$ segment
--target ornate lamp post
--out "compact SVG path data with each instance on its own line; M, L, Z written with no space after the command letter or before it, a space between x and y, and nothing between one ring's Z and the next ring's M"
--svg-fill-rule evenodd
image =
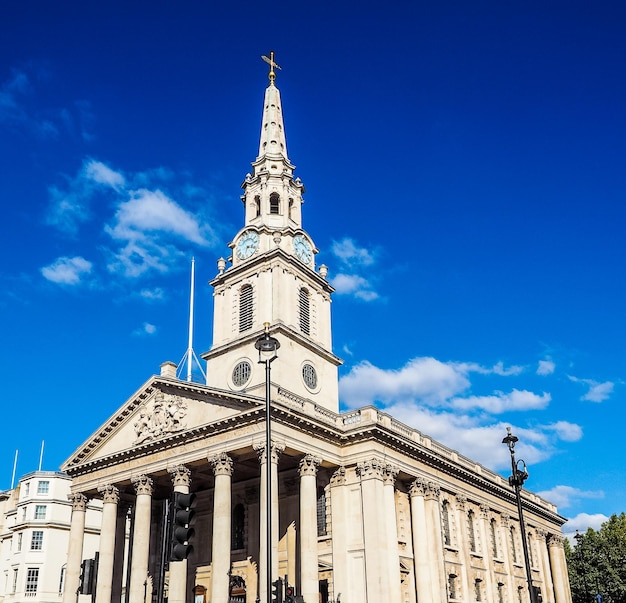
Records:
M271 603L272 599L272 517L271 494L272 490L271 477L271 393L270 389L271 379L271 364L277 357L277 351L280 346L280 342L269 334L270 322L264 322L265 332L254 344L259 353L259 364L265 364L265 371L266 435L265 449L266 471L266 554L266 602Z
M528 477L528 473L525 462L521 459L516 461L514 450L518 438L511 434L511 428L507 426L507 436L501 441L509 447L511 458L512 475L508 478L509 484L513 487L515 492L520 524L520 528L522 535L522 542L526 571L529 594L531 603L538 603L536 591L532 583L532 575L530 563L526 530L523 515L521 496L521 490L525 481Z

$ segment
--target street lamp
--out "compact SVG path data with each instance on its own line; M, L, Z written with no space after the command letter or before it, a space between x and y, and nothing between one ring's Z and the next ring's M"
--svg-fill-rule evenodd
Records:
M270 322L265 322L263 335L256 340L255 347L259 353L258 364L265 364L265 372L266 434L265 452L266 460L266 554L266 603L271 603L272 599L272 518L271 495L272 490L271 479L271 395L270 387L271 364L277 357L276 351L280 348L280 342L269 334Z
M528 473L525 462L521 459L516 461L514 452L515 444L519 439L511 433L511 428L507 426L507 435L501 442L507 445L510 451L511 459L512 475L508 478L509 484L513 487L515 492L520 524L520 528L522 535L522 542L530 600L531 603L538 603L537 598L537 594L532 583L532 576L530 563L526 530L523 515L521 496L520 492L526 479L528 478Z

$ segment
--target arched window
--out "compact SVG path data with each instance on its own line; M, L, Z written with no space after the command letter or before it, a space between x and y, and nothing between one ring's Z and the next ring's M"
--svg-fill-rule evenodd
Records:
M478 601L482 601L482 592L481 588L482 584L482 580L478 579L475 579L474 585L475 595L475 600Z
M467 514L468 524L468 531L470 551L476 552L475 522L474 521L474 513L471 509Z
M322 486L318 486L317 491L317 535L322 536L326 535L327 531L326 520L326 497L325 488Z
M239 310L239 332L243 332L252 328L253 324L253 289L251 285L245 285L240 289Z
M516 538L516 531L514 526L511 526L510 531L511 547L512 559L513 563L517 563L518 561L517 547Z
M452 599L456 599L457 597L457 584L456 586L457 576L454 574L449 574L448 578L448 582L449 598Z
M256 217L259 217L261 214L261 207L260 198L257 194L254 199L256 215Z
M245 545L244 541L245 531L245 507L240 503L233 508L232 515L232 539L231 546L232 550L237 550L244 549Z
M310 335L310 306L309 293L306 288L301 288L299 291L299 321L300 329L305 335Z
M505 586L502 582L498 582L497 586L498 598L498 603L504 603L505 600L504 595L504 590Z
M442 520L443 528L444 544L450 547L451 543L450 516L449 503L447 500L442 502Z
M495 519L491 519L490 524L490 531L492 550L493 557L496 559L499 558L499 555L497 539L496 523Z
M270 196L270 214L276 214L276 215L280 214L280 198L278 194L273 192Z
M533 543L530 531L527 535L529 558L531 567L535 567L535 561L533 551Z
M294 201L292 198L289 198L288 205L288 215L289 219L293 219L293 215Z

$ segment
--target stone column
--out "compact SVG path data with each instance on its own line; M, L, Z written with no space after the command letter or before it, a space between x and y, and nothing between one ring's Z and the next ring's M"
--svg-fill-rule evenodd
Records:
M333 596L336 600L338 593L345 593L341 596L349 603L350 584L348 574L348 553L349 505L345 474L345 469L342 465L332 474L330 481L330 500L332 539L333 590Z
M128 603L144 603L144 591L147 585L151 519L151 509L153 486L153 480L145 474L131 478L136 492L136 499L134 515L134 523L131 566L130 587Z
M267 564L267 488L266 456L265 443L255 446L261 464L260 489L260 537L258 574L260 602L267 603L267 597L266 586L268 569ZM270 568L272 578L278 578L278 535L279 531L278 500L278 471L277 467L280 454L284 449L284 445L273 443L270 450L271 476L270 492L271 496L271 517L272 531L271 535L272 551L272 568Z
M387 571L389 578L389 588L387 601L390 603L401 603L401 582L397 522L395 496L395 481L399 471L397 467L386 465L383 474L383 487L385 536L384 549L388 567Z
M428 481L426 485L425 496L425 506L428 531L429 556L433 590L430 600L434 602L437 601L447 601L447 580L445 574L441 512L440 507L440 488L436 483Z
M299 463L300 486L300 589L305 601L317 601L319 597L317 527L317 497L316 478L318 467L321 461L311 455L306 455Z
M554 599L554 592L547 546L547 532L542 529L536 529L537 539L537 552L539 557L537 565L540 569L542 581L541 588L543 603L553 603Z
M111 484L107 484L98 488L103 497L102 519L100 537L97 583L95 603L111 603L115 549L117 518L117 514L119 499L119 492L118 488Z
M115 543L114 562L112 581L111 603L121 603L122 587L127 548L126 535L129 507L128 503L118 503L117 508L117 517Z
M233 471L233 460L225 453L221 453L209 459L213 466L215 479L214 492L213 526L212 545L212 584L211 601L227 601L229 596L229 581L231 565L231 526L232 522L231 493L231 479Z
M75 603L77 599L77 592L79 587L81 566L83 551L84 534L86 513L87 499L82 493L74 493L69 495L69 499L72 503L72 510L69 539L65 580L65 584L63 596L63 603Z
M422 478L418 478L410 485L411 527L413 543L417 598L420 603L431 600L433 591L431 568L429 557L430 546L428 541L429 537L424 499L427 483Z
M361 493L363 513L363 524L367 597L368 603L386 601L389 591L390 577L388 573L388 563L385 557L385 521L384 512L381 518L381 512L384 508L383 479L384 465L379 459L373 458L357 465L357 471L361 480Z
M187 573L188 561L186 559L179 561L171 561L169 564L169 578L168 603L185 603L188 591L187 584ZM173 491L185 494L189 494L191 481L191 472L185 465L179 465L167 469L171 477L173 485Z
M563 545L563 537L559 534L551 534L548 543L548 548L554 588L555 603L571 603L571 594Z
M466 497L461 494L457 494L455 508L457 531L457 545L459 552L459 558L461 562L460 573L460 580L459 589L461 593L460 599L469 601L470 591L473 595L473 584L470 584L470 577L467 570L471 567L471 563L469 555L469 546L467 532Z
M506 578L502 578L496 577L493 571L494 564L491 560L493 556L491 549L489 537L489 518L490 510L489 506L484 504L480 506L481 512L481 533L484 533L485 542L484 553L484 559L488 568L492 568L490 572L491 578L495 584L499 578L507 581L505 583L508 593L513 593L515 589L515 584L514 580L515 568L512 557L511 518L508 514L502 513L500 518L501 522L501 529L500 533L501 537L502 552L501 556L505 563ZM520 552L516 550L516 554Z

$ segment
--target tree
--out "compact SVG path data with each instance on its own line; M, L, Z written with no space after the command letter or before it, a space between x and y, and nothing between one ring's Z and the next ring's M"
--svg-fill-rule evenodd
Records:
M590 528L583 534L578 534L574 537L575 543L573 548L566 540L565 548L572 591L573 603L596 603L596 594L602 594L604 603L626 603L626 513L610 516L608 521L603 523L599 531Z

